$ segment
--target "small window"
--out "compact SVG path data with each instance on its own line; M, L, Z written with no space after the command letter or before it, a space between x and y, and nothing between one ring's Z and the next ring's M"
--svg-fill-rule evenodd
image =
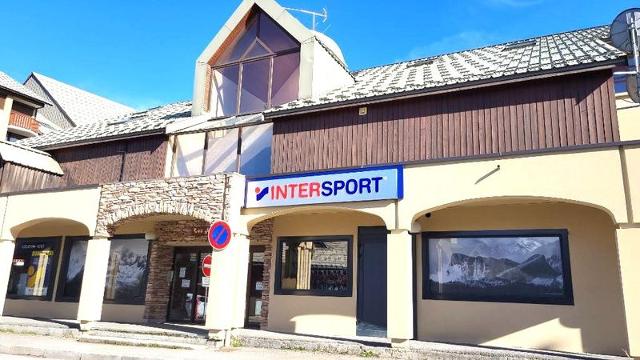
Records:
M23 139L27 138L27 136L15 133L8 131L7 134L7 139L5 139L9 142L16 142Z
M29 238L17 239L11 269L7 293L10 298L22 298L50 300L53 294L54 280L56 270L59 242L60 239L56 237L45 237L41 238Z
M80 296L86 256L89 237L66 237L64 241L64 249L62 267L58 282L58 290L56 294L56 301L68 301L75 302L79 301Z
M109 259L106 278L105 293L105 302L124 304L144 304L145 299L147 274L148 252L148 242L143 235L137 236L115 238L111 240L110 254Z
M278 255L276 273L276 284L275 293L285 295L341 296L352 296L352 236L323 236L321 237L283 237L278 240Z
M457 232L441 232L423 233L423 298L440 300L488 301L572 305L573 300L566 230L515 230L509 231Z

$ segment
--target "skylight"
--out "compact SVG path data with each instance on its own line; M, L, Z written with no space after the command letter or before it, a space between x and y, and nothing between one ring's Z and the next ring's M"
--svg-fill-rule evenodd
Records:
M524 41L514 42L506 44L502 51L508 51L523 48L529 47L533 46L537 44L537 40L526 40Z

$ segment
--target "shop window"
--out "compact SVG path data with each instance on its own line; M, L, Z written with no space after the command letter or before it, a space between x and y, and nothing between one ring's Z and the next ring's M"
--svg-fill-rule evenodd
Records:
M58 237L44 237L42 238L27 238L17 239L12 263L7 295L12 298L29 298L47 300L51 299L53 291L59 244L60 242Z
M218 57L212 68L210 109L215 116L226 116L256 112L297 99L299 86L300 44L267 15L260 11L254 10L244 23L244 27Z
M348 236L323 236L321 237L284 237L279 239L277 260L275 293L285 295L345 296L352 296L352 238Z
M85 261L89 237L66 237L64 241L64 245L62 267L58 282L58 290L56 294L56 301L70 301L75 302L79 301L81 290Z
M478 301L513 302L572 305L573 301L568 249L567 230L514 230L509 231L453 232L439 232L423 233L423 299Z
M105 294L104 298L106 302L124 304L144 304L146 288L148 255L148 241L142 236L135 236L119 237L111 240L110 253L106 277Z

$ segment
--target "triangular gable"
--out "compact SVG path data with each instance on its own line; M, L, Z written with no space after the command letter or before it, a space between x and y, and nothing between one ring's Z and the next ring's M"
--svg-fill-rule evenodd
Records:
M290 35L301 44L313 38L314 34L274 0L244 0L238 7L201 54L198 58L197 63L208 63L228 39L232 39L235 31L241 27L240 25L244 22L254 6L259 8L276 22Z

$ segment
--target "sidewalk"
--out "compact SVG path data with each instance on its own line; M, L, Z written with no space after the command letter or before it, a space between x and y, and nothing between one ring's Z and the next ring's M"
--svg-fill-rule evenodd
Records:
M0 337L0 354L23 355L51 359L78 360L149 360L153 359L184 360L214 360L218 359L239 360L251 360L255 359L268 360L290 359L295 360L308 360L310 356L321 359L334 360L352 360L361 358L353 356L329 354L313 354L302 351L295 351L249 348L244 347L218 350L211 349L199 350L178 350L142 347L136 347L100 344L82 343L72 339L43 336L38 336L3 334Z
M511 349L415 341L410 341L401 348L391 348L387 338L359 337L332 337L289 334L247 329L235 329L232 335L232 348L216 349L207 337L207 330L199 326L188 326L175 324L147 325L100 322L89 332L79 332L76 322L67 320L36 319L13 317L0 317L0 354L25 355L63 359L137 360L160 359L248 359L263 358L260 360L281 359L306 359L310 357L326 359L351 359L367 357L386 359L434 359L441 360L512 359L549 360L583 359L598 360L620 360L625 358L611 356L518 349Z

